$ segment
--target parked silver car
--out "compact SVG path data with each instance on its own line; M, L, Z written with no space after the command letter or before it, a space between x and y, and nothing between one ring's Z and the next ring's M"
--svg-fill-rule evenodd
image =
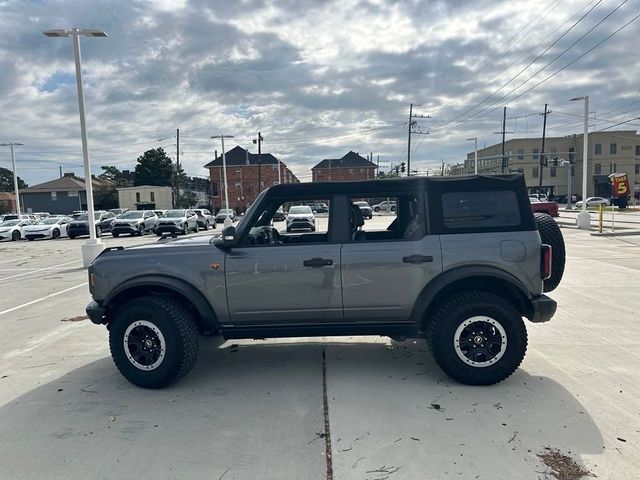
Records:
M156 226L156 233L159 237L164 233L181 233L185 235L187 234L189 230L196 232L198 231L197 218L198 218L194 211L190 209L175 209L171 210L167 210L162 218L158 219Z
M158 218L154 212L149 210L135 210L123 213L112 222L112 236L117 238L120 234L143 235L148 232L154 232Z

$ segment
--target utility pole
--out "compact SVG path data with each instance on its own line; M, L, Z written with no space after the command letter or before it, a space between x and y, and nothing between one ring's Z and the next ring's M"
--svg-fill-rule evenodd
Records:
M253 144L257 144L258 146L258 195L261 191L261 183L262 185L261 178L261 143L264 139L261 134L261 132L258 132L258 136L257 139L253 139Z
M227 177L226 160L226 155L225 151L224 142L225 137L228 138L234 138L234 136L228 135L220 135L216 136L213 136L210 138L215 139L220 138L222 146L223 168L224 187L225 193L225 209L229 210L228 189ZM226 227L232 225L232 222L230 217L227 215L225 216L224 225Z
M179 181L180 159L180 132L178 127L176 130L176 141L177 139L176 148L176 163L175 186L175 190L176 208L179 204L180 188Z
M441 175L442 176L444 176L444 170L445 164L444 160L442 160Z
M408 134L407 157L407 176L409 176L411 171L410 167L411 145L411 137L412 133L417 134L422 134L429 135L430 131L414 130L414 127L417 127L417 121L413 120L415 118L431 118L428 114L427 116L421 115L413 115L413 108L414 106L418 107L423 105L419 104L412 104L411 102L410 107L408 127Z
M515 132L506 131L506 112L507 108L506 105L503 109L503 113L502 128L500 132L494 132L494 134L502 134L501 162L501 173L504 173L505 169L509 166L505 156L505 134L512 134Z
M12 164L14 185L15 198L16 208L16 212L19 216L21 212L20 203L17 176L15 159L14 146L23 146L23 143L13 142L6 143L0 144L0 146L9 146L10 148Z
M541 150L540 157L540 163L539 182L538 197L541 193L543 177L543 169L546 163L545 158L545 146L546 126L547 116L552 112L548 111L548 104L545 104L544 112L542 115L544 116L543 123L543 130Z

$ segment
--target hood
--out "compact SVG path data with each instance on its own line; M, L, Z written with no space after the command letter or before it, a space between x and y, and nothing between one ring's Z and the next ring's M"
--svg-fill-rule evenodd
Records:
M162 221L171 222L182 221L186 220L186 217L162 217L157 220L160 222L164 222Z
M314 217L313 213L289 213L288 215L288 219L291 218L291 219L296 218L310 218Z
M74 220L69 223L70 226L87 226L88 228L88 221L89 220L85 221Z
M55 226L56 225L29 225L24 227L25 230L30 231L35 231L48 230Z
M14 228L17 228L15 227L0 227L0 232L7 232Z
M134 246L126 248L127 251L132 250L136 250L136 251L148 249L153 249L175 247L181 247L191 245L206 245L211 243L213 238L220 235L203 235L205 236L200 236L188 238L174 239L170 238L167 240L158 240L156 243Z

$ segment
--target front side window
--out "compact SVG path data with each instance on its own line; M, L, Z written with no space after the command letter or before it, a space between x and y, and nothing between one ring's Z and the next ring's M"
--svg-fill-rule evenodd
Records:
M305 243L325 243L329 241L330 211L330 200L325 199L313 200L301 198L287 198L286 200L274 198L270 201L266 201L261 207L261 211L257 213L247 228L247 233L241 241L244 246L282 246ZM327 205L326 210L316 211L311 207L320 204Z
M473 228L477 229L501 227L511 227L520 225L521 219L517 198L514 191L480 191L458 192L447 192L442 194L442 209L444 228L453 230Z

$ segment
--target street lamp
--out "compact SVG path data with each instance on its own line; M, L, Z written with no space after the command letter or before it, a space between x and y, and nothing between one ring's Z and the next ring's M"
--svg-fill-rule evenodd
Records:
M224 142L225 137L228 138L234 138L234 136L228 135L219 135L210 137L213 139L221 138L222 146L223 170L225 198L225 209L227 210L229 209L228 190L227 175L226 160L226 156ZM232 225L232 221L227 211L224 222L225 227Z
M477 137L472 137L474 138L469 138L465 140L469 141L473 140L474 141L474 145L475 155L474 154L475 160L475 165L474 172L477 176L478 172L478 154L477 141Z
M10 146L13 173L14 187L16 208L16 212L20 218L21 211L20 204L17 176L15 158L14 150L14 146L23 146L23 143L14 142L4 143L0 144L0 146Z
M86 196L90 237L82 247L83 266L88 267L95 257L105 248L100 239L96 238L96 234L92 185L91 172L88 149L85 114L80 45L80 36L95 37L108 37L105 32L96 30L72 28L70 29L60 29L50 30L43 32L46 37L73 37L77 90L83 154Z
M570 101L575 101L584 100L584 121L583 144L583 164L582 193L582 207L581 211L578 215L576 221L578 228L588 230L591 228L591 219L589 214L587 211L587 191L588 171L587 167L588 147L588 122L589 100L589 96L581 96L570 99Z

